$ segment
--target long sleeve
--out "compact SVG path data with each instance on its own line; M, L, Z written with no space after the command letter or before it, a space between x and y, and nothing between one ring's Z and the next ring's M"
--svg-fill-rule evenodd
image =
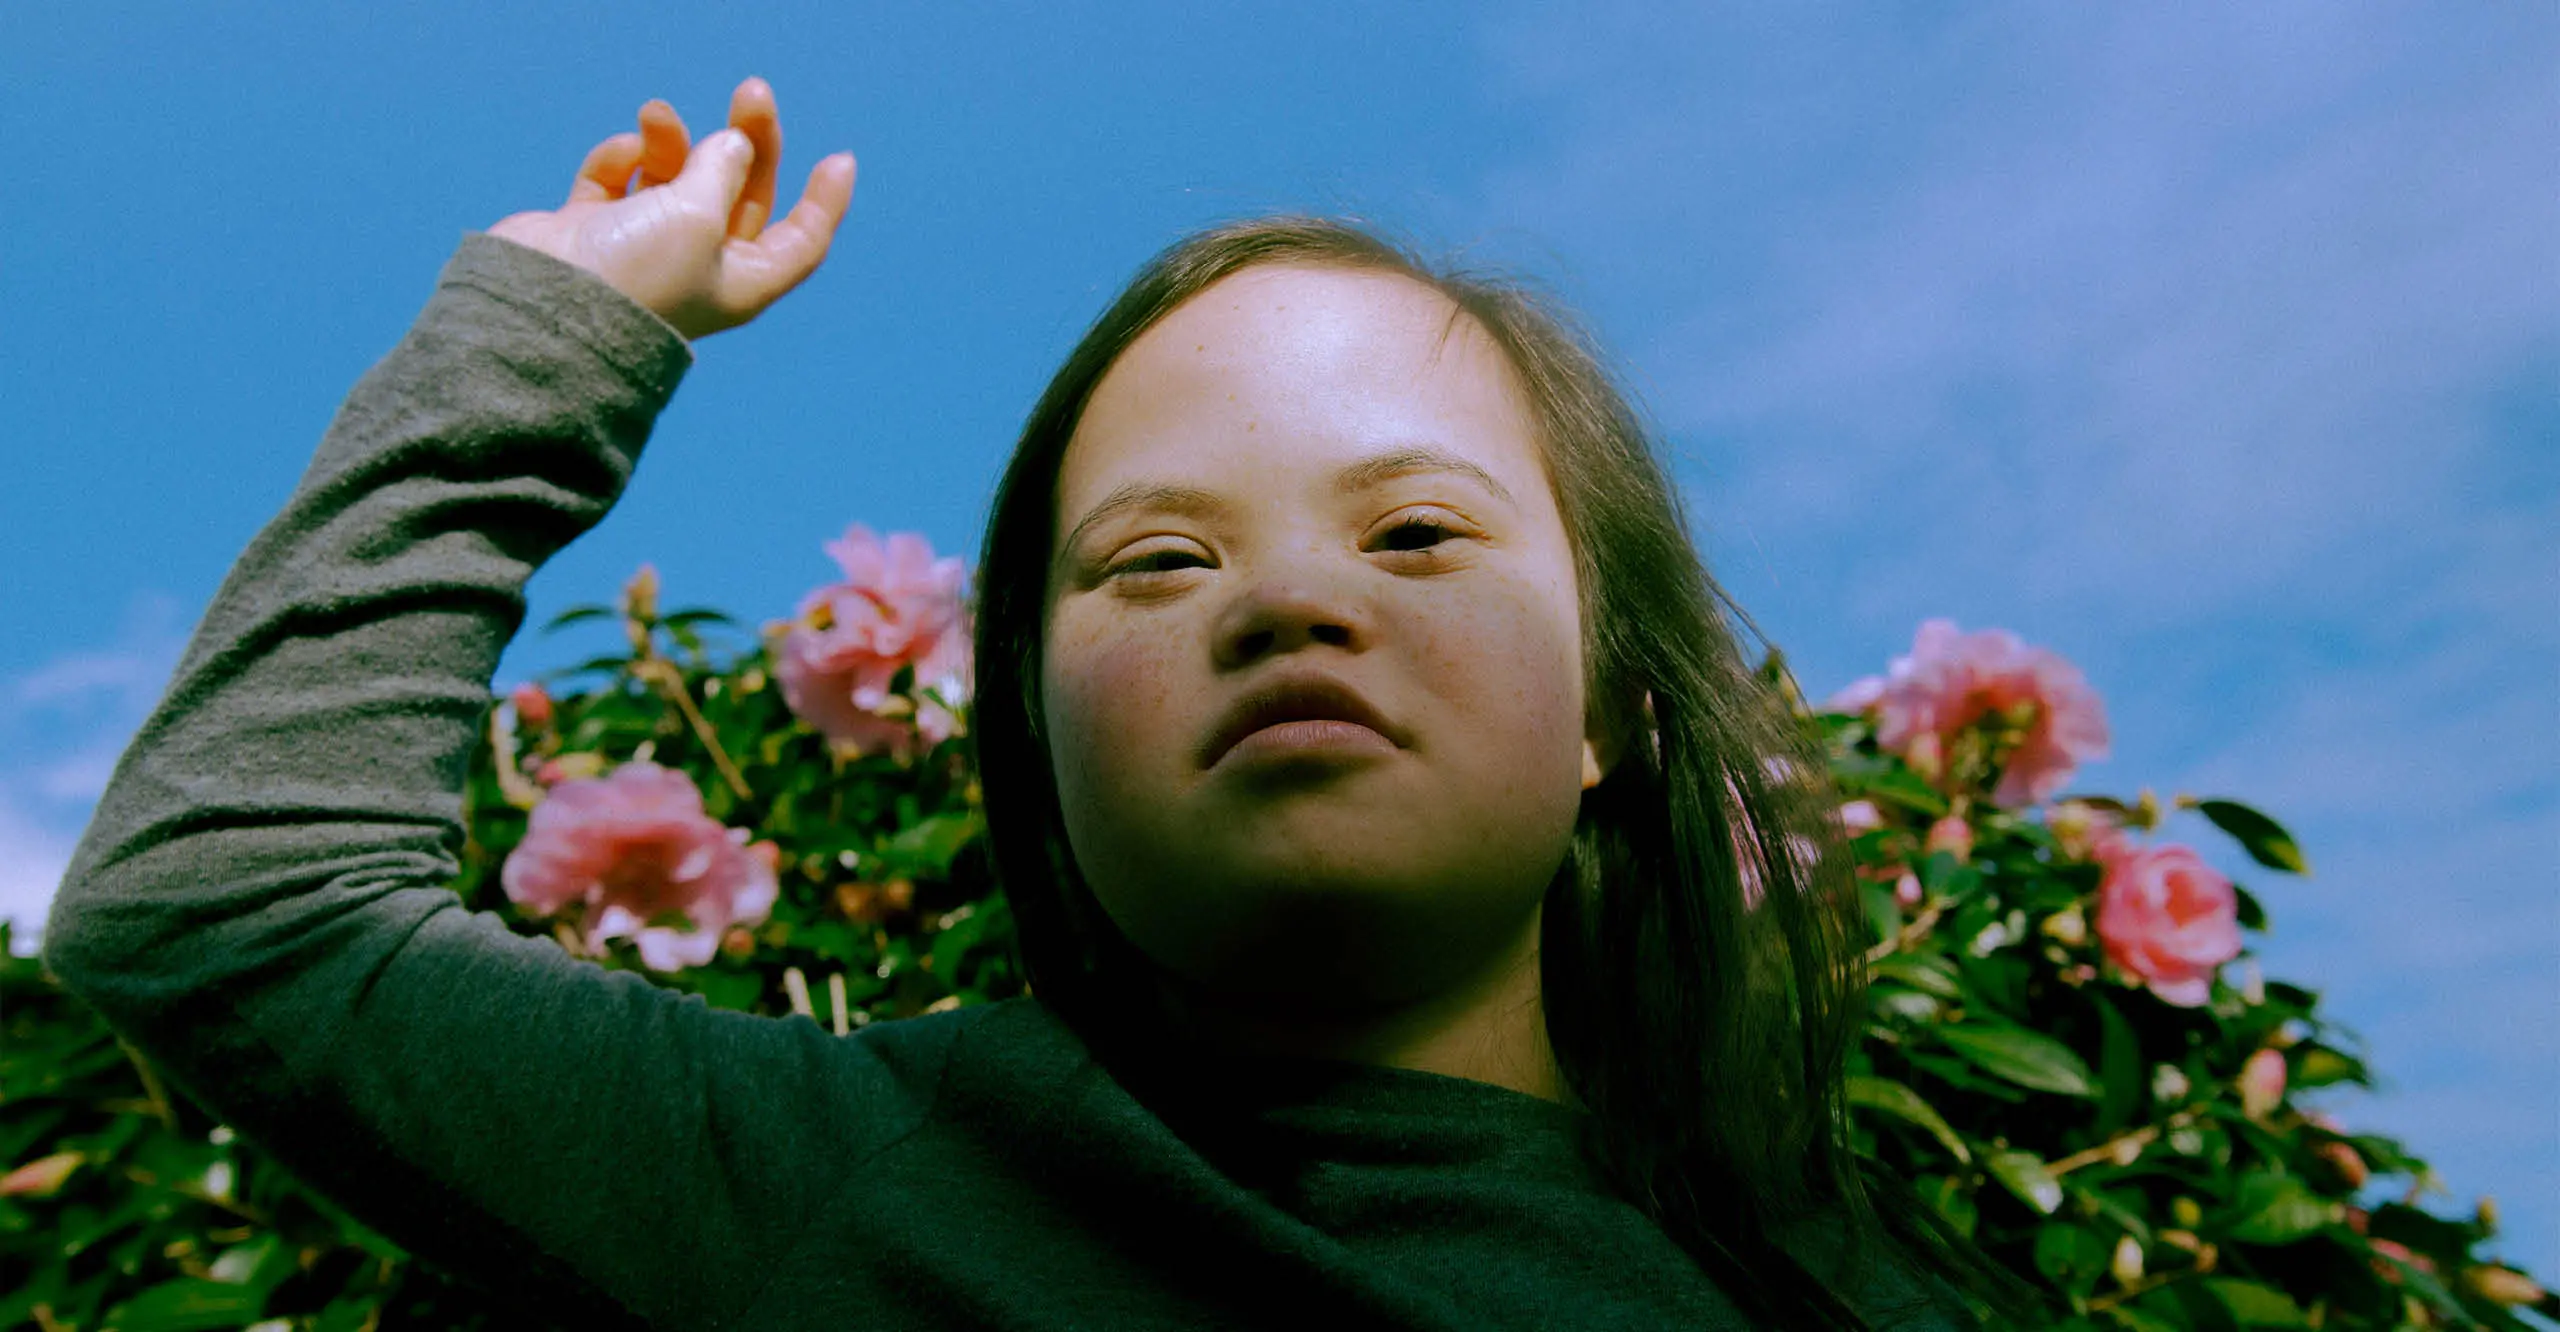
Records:
M755 1302L772 1263L803 1239L798 1226L858 1163L920 1124L937 1070L930 1040L839 1040L811 1021L736 1014L578 959L463 906L454 892L465 767L499 656L524 616L523 585L541 563L604 516L629 478L653 424L693 359L681 335L586 271L477 232L465 238L413 328L346 399L285 509L251 543L218 591L158 707L120 760L51 908L43 959L64 984L229 1125L404 1246L573 1326L717 1327Z

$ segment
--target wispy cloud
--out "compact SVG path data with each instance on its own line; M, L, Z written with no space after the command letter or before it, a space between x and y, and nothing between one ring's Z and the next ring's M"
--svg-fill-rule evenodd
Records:
M128 740L156 702L183 648L185 631L176 602L167 596L149 592L134 598L110 644L71 647L23 674L0 679L0 917L13 921L11 949L24 957L40 946L45 917L80 830Z
M35 822L23 812L0 800L0 918L12 922L11 951L18 956L33 956L40 945L46 912L67 866L74 839Z
M2552 684L2560 642L2560 269L2559 135L2560 14L2486 9L2455 25L2428 10L2279 6L2084 11L2012 5L1843 15L1596 6L1511 21L1487 45L1506 97L1535 102L1551 135L1485 183L1489 209L1564 253L1682 454L1711 559L1818 691L1882 667L1926 614L2010 627L2072 655L2107 695L2119 743L2092 781L2249 798L2292 823L2322 872L2298 885L2254 869L2196 830L2197 843L2271 899L2268 971L2314 984L2367 1037L2392 1088L2352 1117L2402 1132L2457 1186L2500 1192L2523 1260L2560 1271L2560 1121L2511 1109L2560 1099L2560 692Z

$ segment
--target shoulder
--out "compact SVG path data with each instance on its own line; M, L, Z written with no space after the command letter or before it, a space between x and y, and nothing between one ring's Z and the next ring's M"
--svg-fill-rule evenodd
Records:
M1073 1070L1091 1059L1080 1037L1052 1011L1030 996L973 1005L868 1025L850 1037L880 1057L911 1065L945 1062L974 1067L1019 1066L1023 1072Z

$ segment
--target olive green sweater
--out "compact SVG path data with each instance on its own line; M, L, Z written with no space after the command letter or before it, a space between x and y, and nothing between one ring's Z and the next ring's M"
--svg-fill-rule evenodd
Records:
M835 1034L815 1021L728 1012L519 934L454 895L466 761L530 574L613 504L693 355L680 334L588 273L511 242L468 235L413 328L353 389L284 511L257 536L218 590L163 699L119 763L50 912L43 954L50 969L211 1112L400 1245L538 1315L575 1328L1722 1328L1745 1324L1683 1253L1584 1165L1569 1109L1485 1083L1318 1060L1108 1067L1038 1000L1010 1001ZM1904 1326L1956 1326L1932 1307Z

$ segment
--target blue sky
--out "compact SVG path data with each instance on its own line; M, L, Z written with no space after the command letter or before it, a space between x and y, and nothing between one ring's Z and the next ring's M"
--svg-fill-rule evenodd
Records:
M584 150L661 95L707 133L741 76L768 77L784 110L786 205L819 155L850 146L862 160L853 211L824 270L756 324L707 341L624 503L532 584L534 622L655 561L673 600L774 617L831 570L818 545L858 519L970 557L1011 434L1061 354L1139 260L1193 225L1280 206L1356 214L1537 278L1589 317L1659 420L1714 570L1820 693L1882 668L1928 615L2011 629L2076 661L2107 700L2117 742L2078 788L2234 795L2291 823L2318 871L2299 883L2255 870L2194 820L2173 827L2270 904L2265 972L2322 988L2392 1081L2338 1110L2431 1156L2459 1199L2499 1196L2508 1255L2560 1276L2560 368L2560 11L2528 4L2038 7L1361 6L991 6L915 20L906 6L784 6L747 23L659 6L615 5L610 23L458 3L370 18L316 4L220 18L193 6L0 9L0 123L17 149L0 203L0 561L0 911L31 931L100 785L232 558L283 501L345 390L401 335L463 232L558 199ZM593 639L522 639L502 681L579 659Z

